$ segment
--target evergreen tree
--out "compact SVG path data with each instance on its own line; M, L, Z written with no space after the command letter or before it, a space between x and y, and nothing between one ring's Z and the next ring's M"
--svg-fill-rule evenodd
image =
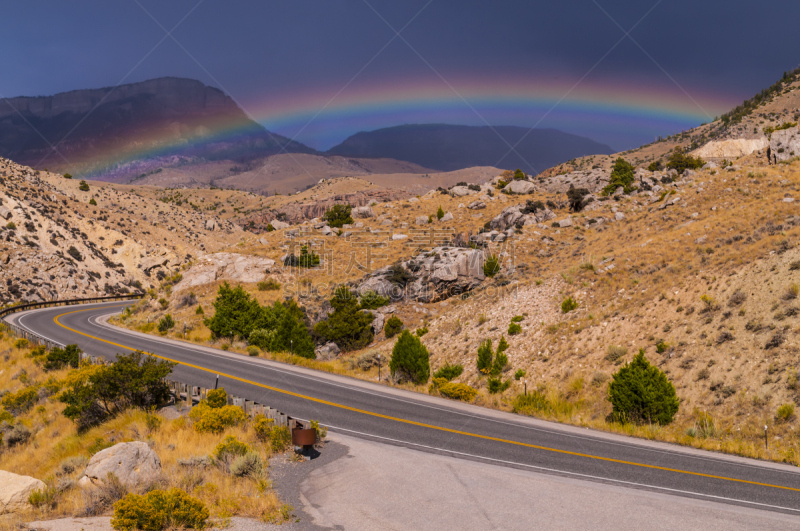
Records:
M239 337L244 339L248 338L251 332L255 329L268 327L269 309L262 308L256 300L251 299L250 295L240 286L233 288L226 282L219 287L217 298L213 304L215 311L214 316L206 321L206 325L211 330L214 337Z
M486 374L490 372L492 367L494 354L492 348L491 339L485 339L478 348L477 365L477 369L482 373Z
M443 216L444 218L445 213L441 206L441 204L438 208L437 213L437 219L441 220L442 218Z
M633 185L635 178L634 172L635 168L623 158L619 156L616 160L610 176L609 184L603 189L602 194L607 196L613 194L621 186L625 194L631 193L634 189Z
M644 354L644 349L640 349L638 353L631 362L623 366L618 372L614 374L608 390L608 395L613 407L612 415L619 421L627 421L639 423L648 422L656 422L663 425L671 422L679 407L679 403L674 386L662 371L649 363Z
M280 351L291 352L297 355L311 359L315 359L315 354L314 343L309 333L304 320L304 312L293 299L286 303L282 305L282 310L280 319L270 346L271 350L276 351ZM276 302L276 305L281 303Z
M428 381L430 374L429 353L418 337L411 334L408 330L404 330L401 334L393 349L390 364L390 370L393 375L399 375L409 379L418 384L424 383Z
M351 215L352 206L344 204L336 204L323 215L322 219L328 222L329 227L340 228L345 224L352 224L354 221Z
M366 312L361 312L357 297L346 286L339 287L330 302L335 311L327 319L317 324L313 330L328 341L333 341L344 351L357 350L367 346L372 340L374 336L371 326L374 316Z
M403 326L403 322L396 316L391 316L386 322L384 329L385 334L386 338L390 338L395 336L402 330Z

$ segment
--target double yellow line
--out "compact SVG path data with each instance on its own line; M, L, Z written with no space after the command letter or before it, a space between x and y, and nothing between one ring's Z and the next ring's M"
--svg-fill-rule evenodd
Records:
M697 472L623 460L576 452L505 439L448 428L382 414L345 405L289 391L228 374L215 371L196 365L176 360L151 353L146 353L153 357L209 373L222 376L251 385L295 397L353 412L402 423L449 433L540 450L561 454L614 463L705 478L721 480L791 491L800 492L800 488L790 487ZM56 316L53 320L56 325L79 335L128 350L137 350L136 348L109 341L71 328L61 323L59 319L64 316L93 310L94 309L67 312Z

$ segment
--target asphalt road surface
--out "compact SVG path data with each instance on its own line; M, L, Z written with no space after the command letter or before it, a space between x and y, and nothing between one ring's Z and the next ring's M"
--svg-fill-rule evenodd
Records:
M298 419L314 419L342 434L475 461L608 484L780 512L800 516L800 470L790 466L745 459L545 422L371 383L133 332L110 326L102 319L121 310L127 303L112 303L51 308L15 314L6 319L60 344L77 343L84 352L113 359L116 354L137 349L177 362L172 378L194 386L213 387L216 375L229 393L262 403Z

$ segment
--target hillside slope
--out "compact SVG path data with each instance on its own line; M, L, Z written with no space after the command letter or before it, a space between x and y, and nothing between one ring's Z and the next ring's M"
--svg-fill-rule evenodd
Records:
M80 182L18 165L5 159L0 159L0 305L64 298L80 298L132 292L147 289L206 251L216 251L244 234L237 225L194 210L188 210L154 199L148 199L135 190L121 191L103 183L89 182L87 191L80 190Z

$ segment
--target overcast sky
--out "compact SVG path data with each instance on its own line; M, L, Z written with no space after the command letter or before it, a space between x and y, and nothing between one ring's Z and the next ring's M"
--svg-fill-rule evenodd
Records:
M249 114L269 128L318 148L328 148L353 132L406 122L447 121L456 123L555 127L587 136L621 150L702 122L757 92L800 63L800 4L781 2L779 8L752 0L705 1L671 0L637 2L614 0L565 0L561 2L446 0L365 1L361 0L273 1L74 1L5 2L0 28L0 96L47 95L74 89L110 86L162 76L191 77L227 91ZM524 104L525 97L515 96L499 107L483 100L502 94L505 84L524 87L536 104ZM394 86L405 86L408 100L390 112L381 103L384 92ZM603 102L615 98L640 102L632 109L605 108ZM425 95L436 94L438 103L425 102ZM579 97L595 102L581 107ZM372 107L359 106L360 101L372 101Z

